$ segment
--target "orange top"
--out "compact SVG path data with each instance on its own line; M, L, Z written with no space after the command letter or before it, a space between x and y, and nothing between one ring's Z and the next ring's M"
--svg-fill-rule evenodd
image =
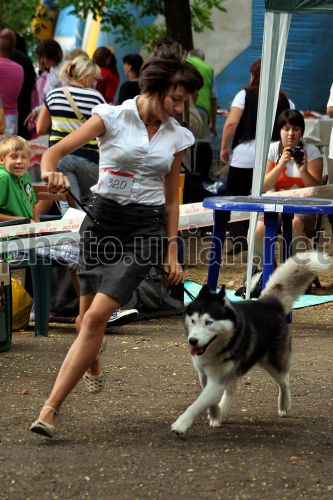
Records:
M301 177L299 176L292 177L287 175L288 166L284 166L274 187L275 191L287 190L301 188L305 188L304 183ZM278 164L276 163L275 162L274 167Z

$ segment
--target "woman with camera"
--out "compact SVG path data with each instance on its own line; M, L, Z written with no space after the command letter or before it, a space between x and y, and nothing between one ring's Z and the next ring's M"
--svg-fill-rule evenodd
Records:
M312 144L307 144L302 142L305 126L303 115L299 111L290 109L282 112L279 116L277 122L277 126L280 136L280 141L271 143L269 151L263 189L264 192L270 191L271 192L317 186L322 183L323 164L322 156L318 148ZM295 245L302 240L303 248L307 246L306 233L315 227L315 216L300 214L295 214L293 221L293 244ZM256 234L255 253L256 257L262 258L263 250L264 224L263 219L259 218Z

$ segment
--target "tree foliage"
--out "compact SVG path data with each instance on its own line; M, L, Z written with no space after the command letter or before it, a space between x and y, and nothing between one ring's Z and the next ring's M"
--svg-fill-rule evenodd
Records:
M96 19L99 15L102 20L102 30L109 31L113 34L116 42L123 45L131 45L140 43L149 49L153 40L166 34L182 42L185 48L191 48L192 40L189 32L201 32L207 29L213 29L212 13L214 9L225 11L223 5L226 0L57 0L58 8L73 6L73 12L84 20L91 11ZM31 34L31 21L35 15L39 0L10 0L6 2L6 7L2 9L0 17L0 28L9 27L24 37L30 46L35 45L36 41ZM150 21L160 15L162 22L158 24L154 24Z
M4 28L9 28L24 37L29 46L33 40L31 33L31 21L35 14L39 0L9 0L4 3L1 10L0 19L0 30Z
M185 0L189 7L188 15L173 17L172 12L182 11L187 12L180 4L180 0L58 0L60 6L72 5L74 13L84 18L92 11L95 19L100 16L102 20L102 29L113 33L116 42L125 45L129 45L138 42L147 47L151 46L152 40L166 34L171 36L178 32L180 41L184 42L185 48L189 48L190 41L185 31L188 25L196 32L201 32L207 29L213 29L212 12L214 8L225 12L223 5L225 0ZM165 21L158 25L147 22L146 18L160 16Z

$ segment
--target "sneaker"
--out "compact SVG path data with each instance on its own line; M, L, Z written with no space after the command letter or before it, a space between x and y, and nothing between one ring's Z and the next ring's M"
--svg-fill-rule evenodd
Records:
M107 325L108 327L112 326L121 326L131 322L139 316L139 314L138 310L134 309L118 309L113 312L113 313L109 319Z

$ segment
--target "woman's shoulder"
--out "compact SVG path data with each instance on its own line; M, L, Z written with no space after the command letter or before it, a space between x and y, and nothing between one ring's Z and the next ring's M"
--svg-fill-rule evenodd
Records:
M97 114L103 121L107 128L110 130L115 127L125 123L126 121L128 124L132 123L128 121L129 114L132 115L136 115L135 106L133 100L128 100L120 105L113 105L105 103L94 106L92 110L92 114Z
M270 143L269 151L268 156L269 154L268 159L272 161L276 161L279 154L279 149L280 143L279 141L275 141Z
M193 133L187 128L182 125L174 118L170 118L167 125L169 129L173 131L180 140L180 145L178 150L181 150L186 148L194 144L195 140Z
M309 143L304 143L304 148L307 153L308 157L308 159L315 159L323 157L318 147L313 144Z
M94 97L99 100L101 100L104 104L105 100L102 95L98 90L91 88L87 87L83 87L73 86L69 85L68 88L71 93L73 96L78 97L84 98L85 97L89 98Z
M232 102L231 107L237 107L241 109L244 109L245 105L246 94L246 90L244 89L242 89L236 94Z

